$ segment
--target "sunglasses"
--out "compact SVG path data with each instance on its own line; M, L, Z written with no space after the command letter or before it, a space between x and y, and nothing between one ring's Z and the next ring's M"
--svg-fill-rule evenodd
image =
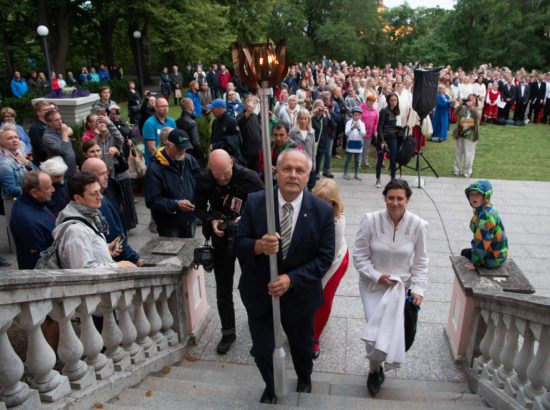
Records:
M110 110L110 114L115 115L120 115L120 110Z

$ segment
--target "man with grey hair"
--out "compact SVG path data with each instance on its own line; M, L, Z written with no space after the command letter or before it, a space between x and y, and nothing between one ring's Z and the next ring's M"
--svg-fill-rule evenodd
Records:
M242 272L239 287L241 298L248 314L248 322L253 344L251 353L254 357L265 384L265 389L260 399L261 403L276 403L273 362L274 339L272 299L280 299L281 323L287 336L298 381L296 392L311 393L312 354L314 343L314 319L316 310L323 302L322 278L332 263L335 246L334 213L332 206L305 190L311 168L311 158L303 151L288 148L279 156L277 168L278 187L274 191L275 224L277 233L273 235L267 233L267 217L265 209L265 190L250 194L243 211L236 236L235 250L240 262ZM272 282L270 278L269 255L277 255L279 270L277 280Z
M51 232L55 227L55 222L56 218L46 206L51 197L54 190L51 179L45 172L34 170L26 173L22 182L22 195L14 204L9 222L15 243L19 269L33 269L37 261L40 257L40 252L44 251L52 244L53 240Z

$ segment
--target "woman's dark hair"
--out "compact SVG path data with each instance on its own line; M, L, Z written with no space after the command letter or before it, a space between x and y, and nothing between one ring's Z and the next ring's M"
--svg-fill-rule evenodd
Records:
M388 105L388 109L390 109L389 106L390 105L389 102L392 97L395 97L397 101L397 103L393 110L392 111L396 116L400 115L399 106L399 98L397 94L395 93L390 93L390 94L386 96L387 103Z
M85 121L85 125L87 130L91 129L88 126L89 121L90 123L90 118L95 115L97 114L91 113L87 115Z
M94 184L92 183L98 182L97 178L94 174L82 172L78 172L72 177L68 181L68 193L70 198L73 199L75 195L81 195L82 197L87 185Z
M405 180L399 179L392 179L385 187L383 191L384 198L387 194L389 190L396 189L402 189L406 192L405 193L408 200L412 195L412 190L409 185Z
M87 140L82 143L82 152L85 153L92 147L96 145L100 145L98 141L94 138L92 138Z

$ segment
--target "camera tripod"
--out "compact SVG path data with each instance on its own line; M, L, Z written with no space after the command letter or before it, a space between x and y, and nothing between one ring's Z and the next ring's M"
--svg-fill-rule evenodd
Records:
M439 177L436 171L424 155L421 148L422 126L425 117L420 119L420 133L419 137L417 141L416 158L416 165L414 168L410 166L406 165L399 166L400 177L401 175L401 168L405 167L409 169L416 170L418 175L418 183L417 187L420 188L422 187L421 178L421 171L429 168L434 173L437 178ZM421 160L425 160L426 166L422 167L421 164Z

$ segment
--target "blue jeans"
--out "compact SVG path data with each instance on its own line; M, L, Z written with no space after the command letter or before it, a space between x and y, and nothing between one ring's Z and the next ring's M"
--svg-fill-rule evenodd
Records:
M396 138L388 138L386 141L389 150L390 162L391 179L395 179L396 171L396 157L397 143ZM379 179L381 173L382 165L384 158L384 151L377 145L377 154L378 158L376 166L376 178Z
M348 168L352 158L354 158L355 162L355 174L359 174L360 159L361 153L347 153L344 168L344 174L348 174Z
M316 164L317 166L316 175L320 173L321 171L321 164L323 163L323 167L322 172L326 172L330 171L331 153L333 143L333 139L330 139L326 148L327 149L320 152L318 151L316 155ZM323 161L322 163L323 158L324 156L324 163Z

